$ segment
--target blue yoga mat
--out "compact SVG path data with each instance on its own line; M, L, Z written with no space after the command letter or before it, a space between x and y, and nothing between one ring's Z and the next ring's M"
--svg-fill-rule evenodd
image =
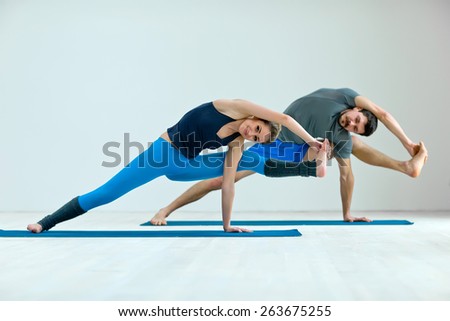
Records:
M290 230L260 230L249 233L228 233L218 230L189 230L185 231L181 230L175 231L56 231L47 231L37 234L22 230L0 230L0 237L17 238L152 238L183 237L297 237L302 235L297 229L292 229Z
M347 222L340 220L239 220L237 221L232 221L231 224L237 226L241 225L254 226L279 226L302 225L331 225L358 226L362 225L366 226L375 225L410 225L414 223L406 220L375 220L371 222ZM176 220L172 221L168 221L167 224L169 226L210 226L223 225L222 221L206 220L199 220L179 221ZM150 222L146 222L140 225L143 226L152 226Z

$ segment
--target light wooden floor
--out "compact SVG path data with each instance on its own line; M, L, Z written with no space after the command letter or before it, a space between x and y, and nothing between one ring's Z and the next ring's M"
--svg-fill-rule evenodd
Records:
M111 239L0 239L0 300L202 300L269 300L450 300L450 213L438 212L392 213L368 213L372 219L406 219L414 221L414 226L303 226L298 228L304 236L296 238L263 238L247 239L237 238L225 239L221 238ZM78 219L59 225L57 229L96 229L123 230L144 229L138 225L151 217L143 213L112 213L92 212ZM234 213L233 219L340 219L339 213ZM0 229L20 229L42 217L40 213L0 213ZM217 213L179 213L171 219L220 219ZM202 229L220 227L198 227Z

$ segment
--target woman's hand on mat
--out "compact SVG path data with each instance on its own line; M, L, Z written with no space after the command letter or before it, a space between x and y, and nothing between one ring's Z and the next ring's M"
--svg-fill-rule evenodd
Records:
M156 226L167 225L166 217L168 216L161 208L150 221L151 224Z
M224 226L224 231L227 232L233 233L248 232L252 232L254 231L244 228L229 226L228 227Z
M364 217L354 217L350 215L346 215L345 217L344 215L344 221L349 222L372 222L372 220L368 218Z

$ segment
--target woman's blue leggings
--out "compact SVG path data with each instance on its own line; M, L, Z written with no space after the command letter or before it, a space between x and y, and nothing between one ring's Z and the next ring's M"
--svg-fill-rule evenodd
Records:
M138 156L118 173L102 186L90 192L79 197L78 201L82 209L88 211L94 208L111 202L119 198L130 191L161 176L165 176L171 180L176 181L189 181L202 180L222 176L225 157L225 152L203 155L192 159L188 159L184 156L166 140L159 138L146 150ZM239 164L238 171L246 170L250 170L264 175L264 164L266 159L255 152L249 151L245 151Z

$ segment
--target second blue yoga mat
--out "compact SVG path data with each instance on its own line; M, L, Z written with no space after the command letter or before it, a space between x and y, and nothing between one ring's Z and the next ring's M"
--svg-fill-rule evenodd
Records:
M375 225L410 225L414 223L406 220L375 220L371 222L347 222L340 220L237 220L230 223L236 226L244 225L251 226L281 226L304 225L331 225L358 226L362 225L366 226ZM223 224L222 221L206 220L190 220L180 221L175 220L166 222L168 226L218 226ZM146 222L140 225L143 226L151 226L150 222Z
M189 238L190 237L263 237L297 237L302 235L297 229L292 229L290 230L260 230L249 233L229 233L219 230L203 230L159 231L61 231L55 230L47 231L37 234L22 230L0 230L0 238L4 237L9 238L156 238L179 237Z

